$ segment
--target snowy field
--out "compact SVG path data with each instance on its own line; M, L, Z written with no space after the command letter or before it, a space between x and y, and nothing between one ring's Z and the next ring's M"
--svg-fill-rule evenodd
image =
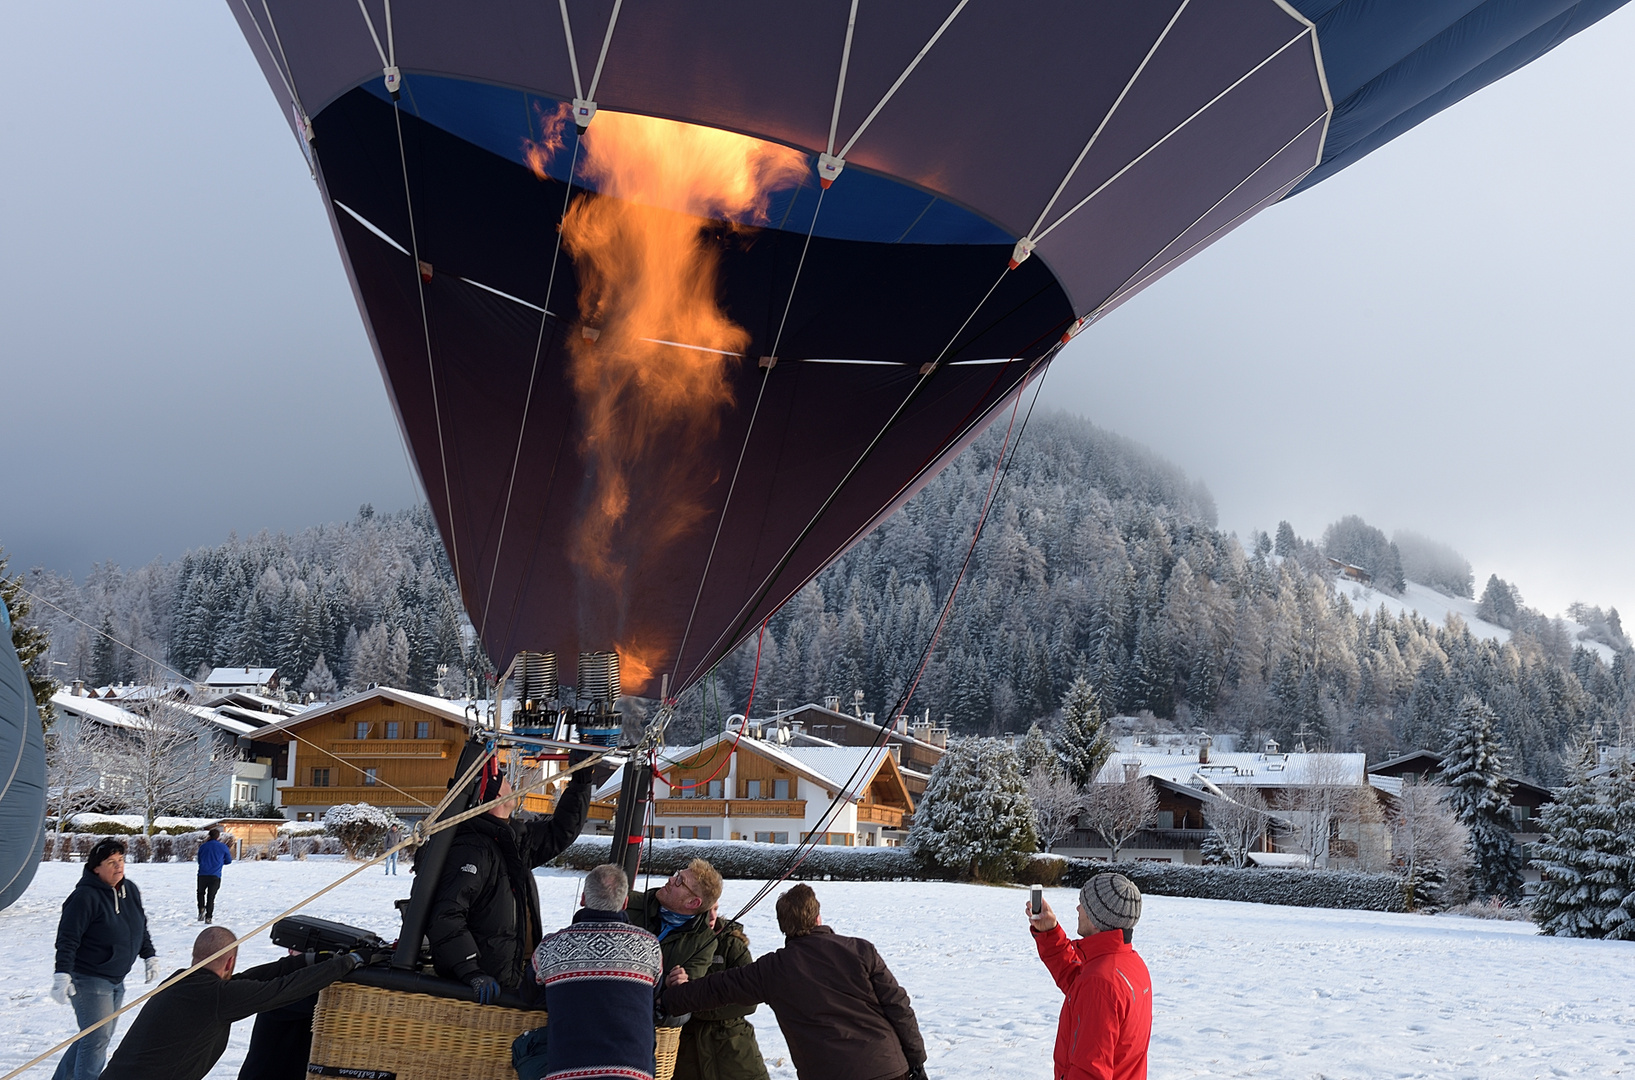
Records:
M1530 925L1454 918L1325 911L1151 897L1135 941L1153 973L1156 1009L1151 1062L1152 1077L1500 1078L1635 1075L1635 945L1537 938ZM826 923L873 940L912 997L930 1050L930 1077L1047 1077L1060 997L1033 952L1021 913L1026 891L964 884L817 883ZM71 1010L49 999L55 927L60 905L80 871L79 864L47 863L22 901L0 914L0 970L6 972L0 1018L0 1069L10 1070L74 1031ZM217 921L243 932L334 880L352 866L335 856L301 863L239 863L226 868ZM196 933L193 865L134 865L166 973L182 965ZM410 877L387 878L374 867L316 902L308 911L395 936L394 900L408 893ZM565 924L573 909L577 875L539 873L546 927ZM794 1080L774 1018L763 1008L753 1016L774 1079ZM770 900L745 918L757 954L779 944ZM238 1024L228 1051L211 1077L235 1077L252 1022ZM264 938L244 950L241 967L278 958L279 951ZM728 882L723 909L743 903L756 883ZM1072 910L1072 891L1049 890L1057 910ZM50 1062L29 1075L49 1077ZM128 980L128 997L143 986Z

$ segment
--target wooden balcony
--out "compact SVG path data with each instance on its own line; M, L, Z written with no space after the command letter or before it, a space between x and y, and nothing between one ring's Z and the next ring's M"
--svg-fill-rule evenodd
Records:
M675 798L661 798L655 800L655 815L660 816L723 817L727 815L727 799Z
M734 800L716 799L686 799L662 798L656 800L655 814L661 816L764 818L785 818L804 819L806 812L806 800L745 799Z
M902 827L905 811L893 807L869 804L862 804L857 807L857 819L859 823L877 823L889 828L897 829Z
M364 802L372 805L424 812L439 802L446 792L446 787L409 787L402 789L407 795L382 784L368 785L316 787L306 786L280 788L279 792L283 806L328 806ZM423 806L412 800L419 799Z
M399 739L340 740L328 742L324 748L336 757L346 760L411 759L448 758L453 745L452 741L439 739ZM310 748L302 747L302 751L310 752Z
M732 800L729 806L729 816L741 818L787 818L804 819L806 812L806 800L748 799Z

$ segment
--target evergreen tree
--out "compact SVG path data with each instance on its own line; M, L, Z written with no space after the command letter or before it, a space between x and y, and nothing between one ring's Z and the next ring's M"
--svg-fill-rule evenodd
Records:
M1601 938L1607 935L1614 915L1631 890L1630 864L1635 855L1619 832L1619 808L1612 799L1611 784L1595 780L1589 774L1595 762L1594 747L1589 745L1587 760L1581 761L1575 777L1541 810L1539 827L1544 836L1533 864L1541 873L1541 880L1528 906L1542 933L1556 936Z
M1466 696L1455 718L1443 761L1441 779L1448 787L1447 801L1462 824L1469 830L1469 848L1473 870L1473 886L1478 899L1518 897L1522 882L1521 858L1510 829L1509 797L1511 789L1494 729L1497 718L1492 711L1475 696Z
M1064 774L1077 786L1082 788L1093 781L1115 748L1107 730L1098 697L1086 678L1078 677L1071 685L1062 699L1061 714L1053 740L1054 753Z
M1002 739L970 738L955 742L936 764L917 808L907 843L921 859L976 881L1007 881L1039 846L1033 811L1015 752Z
M1291 525L1286 520L1278 522L1274 550L1275 554L1280 557L1293 556L1298 546L1298 541Z
M1061 772L1055 753L1041 727L1036 722L1029 729L1017 750L1019 766L1025 779L1039 775Z
M99 625L93 641L92 651L91 682L97 687L115 684L116 678L114 628L111 613L105 613Z
M44 665L36 663L50 650L50 633L43 628L27 624L33 605L24 590L21 576L9 578L5 575L9 559L0 548L0 602L6 609L6 623L10 629L10 640L27 677L43 723L48 725L53 717L51 697L61 686L56 680L35 670Z

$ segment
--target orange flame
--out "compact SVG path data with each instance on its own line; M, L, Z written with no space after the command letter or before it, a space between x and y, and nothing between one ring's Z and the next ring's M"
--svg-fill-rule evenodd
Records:
M656 652L637 645L624 644L616 646L620 667L620 685L621 693L638 693L654 677L655 671L661 659Z
M581 450L594 471L594 490L571 543L571 557L591 575L621 594L628 562L661 549L696 524L705 513L702 495L715 478L691 464L686 449L712 440L734 398L729 376L751 336L723 313L717 299L721 233L741 233L746 227L729 222L764 223L771 189L805 176L809 164L799 151L737 134L651 117L601 111L583 138L580 172L600 193L576 200L562 220L562 245L575 262L584 332L571 338L570 380L582 404ZM624 681L633 687L652 674L635 675L643 660L632 654ZM632 501L642 506L642 514L631 516Z
M571 112L571 106L563 101L549 115L540 109L541 138L537 142L530 139L523 139L524 158L536 177L542 180L549 178L547 168L550 160L564 146L564 134Z

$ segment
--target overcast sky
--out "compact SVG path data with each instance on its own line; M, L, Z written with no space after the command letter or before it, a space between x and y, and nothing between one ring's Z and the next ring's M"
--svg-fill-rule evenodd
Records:
M1635 516L1635 460L1629 437L1635 393L1630 327L1635 211L1632 207L1635 11L1625 8L1520 73L1458 105L1309 192L1267 211L1078 338L1050 375L1048 399L1151 446L1209 485L1228 530L1273 529L1280 518L1312 537L1341 514L1357 513L1389 532L1406 527L1453 544L1477 566L1520 584L1525 600L1555 614L1574 599L1635 610L1635 561L1626 557ZM416 498L390 408L318 198L300 153L225 4L73 4L0 8L0 446L0 538L18 568L41 563L80 576L100 558L131 565L265 528L291 530L352 515L361 502L398 509Z

